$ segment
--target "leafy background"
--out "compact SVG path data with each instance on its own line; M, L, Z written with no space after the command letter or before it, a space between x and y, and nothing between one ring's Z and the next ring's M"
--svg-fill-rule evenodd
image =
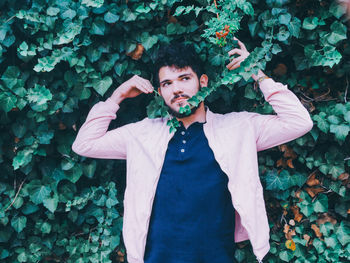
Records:
M152 80L150 69L160 44L174 40L193 42L203 60L210 79L210 84L205 92L196 97L198 101L205 99L212 111L223 113L244 110L273 114L272 108L265 102L261 93L254 90L252 81L249 76L258 66L277 81L287 84L310 112L315 124L310 133L290 143L259 153L260 175L264 186L266 203L271 230L271 249L265 262L347 262L350 258L349 213L350 122L349 77L350 69L349 22L342 9L335 1L301 0L292 1L284 0L227 0L209 1L164 0L154 1L124 0L25 0L19 1L1 0L0 5L0 170L0 261L6 262L127 262L121 234L123 215L123 197L125 186L125 162L117 160L94 160L77 156L71 149L71 145L90 108L98 101L106 99L116 87L135 74ZM147 114L151 117L164 116L166 110L157 96L145 94L122 103L117 120L111 124L111 129L144 118ZM231 41L233 34L245 43L251 55L238 71L227 72L224 65L228 60L226 51L235 44ZM239 243L235 256L238 262L256 262L249 241ZM224 29L224 25L230 25L231 30L225 47L219 46L214 32Z

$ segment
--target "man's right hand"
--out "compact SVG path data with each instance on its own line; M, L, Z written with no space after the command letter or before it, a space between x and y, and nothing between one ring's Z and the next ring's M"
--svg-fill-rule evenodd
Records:
M141 77L134 75L133 77L123 83L115 90L110 98L116 103L119 104L125 99L128 98L132 98L137 96L141 94L142 93L152 93L154 89L150 81Z

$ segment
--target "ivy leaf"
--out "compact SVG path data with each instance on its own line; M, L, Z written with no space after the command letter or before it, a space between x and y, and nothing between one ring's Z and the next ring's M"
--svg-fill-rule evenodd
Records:
M89 7L93 7L98 8L102 6L104 2L104 0L82 0L82 2L81 3Z
M350 243L350 234L349 236L350 231L350 227L348 222L342 221L335 232L338 239L340 243L344 246L349 243Z
M100 17L97 17L94 21L89 32L92 34L99 35L103 35L105 34L105 30L106 28L104 20Z
M67 9L67 10L63 12L60 16L62 19L73 19L76 15L77 14L75 10L69 9Z
M291 14L287 13L283 13L285 14L280 14L279 19L280 24L283 24L288 26L290 24L291 18Z
M299 38L300 31L301 25L301 20L295 17L294 16L291 22L287 24L288 29L292 36Z
M54 213L56 211L58 204L58 196L56 195L55 194L53 198L45 198L43 201L43 205L52 213Z
M266 189L269 190L285 190L289 188L289 183L288 176L290 175L285 173L289 173L285 170L279 174L276 171L272 170L273 171L268 171L266 176L265 178L267 187L266 185Z
M327 247L334 248L335 248L338 243L337 239L335 234L333 234L329 237L325 237L325 242L327 246Z
M327 39L330 44L334 45L340 41L346 39L347 39L347 27L343 24L337 21L336 21L332 23L331 28L331 33L329 34L328 35Z
M104 18L104 19L106 22L112 24L110 23L114 23L118 21L120 17L120 16L113 13L109 11L110 12L105 13Z
M311 30L315 29L318 25L319 19L318 17L308 17L304 19L302 27L307 30Z
M19 80L20 72L18 68L14 66L9 66L3 74L1 78L9 89L11 89L17 84L18 80Z
M42 185L42 184L39 180L35 180L29 185L30 199L33 203L37 205L43 203L43 202L47 197L48 199L51 192L51 188L48 186Z
M326 114L322 112L318 115L314 115L313 118L317 123L317 127L323 132L327 134L329 130L329 126L328 122L324 119L326 115Z
M17 216L13 218L12 218L11 222L11 226L14 228L17 233L21 232L25 227L27 222L27 218L25 216L21 216L17 217Z
M46 11L47 15L51 16L55 16L61 11L59 10L61 9L57 8L50 6Z
M313 206L313 210L316 212L327 212L328 210L328 199L326 195L322 194L320 195L319 195L317 199L314 201Z
M28 101L38 106L46 104L47 102L48 101L52 99L52 95L49 89L45 88L45 86L40 86L42 85L35 84L35 87L28 90L27 97Z
M31 162L34 150L29 148L27 148L23 150L18 152L16 156L13 159L12 165L14 168L14 170L18 170L17 169L26 165L30 163Z
M98 79L93 81L93 87L96 91L96 92L102 96L105 94L105 93L109 88L112 84L113 82L111 77L110 76L106 76L101 80Z
M330 132L335 134L335 136L337 139L341 141L345 141L346 138L350 130L350 129L349 125L343 124L339 125L335 125L331 124L330 127Z
M17 99L15 96L10 93L6 92L4 93L0 93L0 105L2 109L6 112L8 112L12 110L12 109L16 107Z
M141 42L145 49L147 50L151 48L152 46L158 42L158 37L156 36L150 36L148 32L143 32L141 36Z

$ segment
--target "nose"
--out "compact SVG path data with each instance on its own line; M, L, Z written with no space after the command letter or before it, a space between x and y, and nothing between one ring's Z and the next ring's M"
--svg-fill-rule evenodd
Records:
M174 94L178 94L183 92L183 90L180 83L176 81L174 81L173 84L173 92Z

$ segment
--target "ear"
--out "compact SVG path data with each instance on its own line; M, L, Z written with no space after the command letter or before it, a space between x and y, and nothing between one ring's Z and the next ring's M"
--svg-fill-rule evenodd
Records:
M159 86L158 88L158 92L162 97L161 93L161 90Z
M200 83L200 87L207 87L208 83L208 76L206 74L202 74L199 81Z

